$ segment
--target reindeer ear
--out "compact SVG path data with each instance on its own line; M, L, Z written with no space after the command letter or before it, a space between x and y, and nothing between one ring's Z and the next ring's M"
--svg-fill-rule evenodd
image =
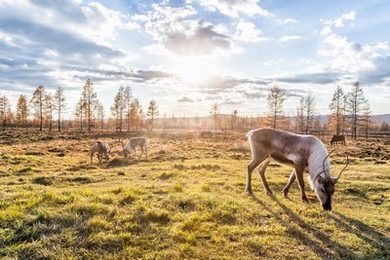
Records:
M333 184L336 184L338 182L339 178L337 177L331 177L331 182L332 180Z

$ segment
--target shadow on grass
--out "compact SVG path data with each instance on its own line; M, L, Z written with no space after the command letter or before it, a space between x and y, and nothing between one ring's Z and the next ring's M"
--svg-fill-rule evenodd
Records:
M358 257L353 250L337 242L332 240L329 235L317 228L311 225L306 223L300 216L287 207L276 198L272 196L272 198L284 212L288 216L288 220L284 220L281 215L276 212L269 207L263 202L256 197L255 195L251 195L252 199L260 205L266 210L285 227L288 231L290 237L296 240L301 244L305 245L312 249L319 257L324 258L348 258L353 259ZM297 224L301 229L297 228Z
M348 217L338 212L334 212L330 217L334 220L343 231L348 232L355 235L362 240L372 246L376 249L375 255L365 255L364 258L374 258L378 259L381 258L385 259L389 259L390 255L390 237L378 231L366 224L359 220Z

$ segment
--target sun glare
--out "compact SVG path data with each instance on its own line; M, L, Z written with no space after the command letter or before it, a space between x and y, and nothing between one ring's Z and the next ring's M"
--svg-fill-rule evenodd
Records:
M187 83L200 83L206 81L211 78L218 75L218 68L213 62L200 58L181 58L175 63L174 68L180 79Z

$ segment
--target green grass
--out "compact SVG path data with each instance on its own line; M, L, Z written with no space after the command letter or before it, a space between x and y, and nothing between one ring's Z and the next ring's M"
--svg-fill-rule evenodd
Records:
M287 181L291 168L270 166L267 170L267 178L275 197L265 196L257 174L253 176L253 197L245 194L245 171L249 158L249 152L242 143L236 145L216 142L197 141L191 145L183 141L152 140L152 151L148 160L134 161L114 156L109 162L90 164L86 151L88 142L68 141L60 146L55 141L36 143L33 154L26 155L26 145L3 146L0 164L0 258L47 258L168 259L211 259L300 258L318 259L323 258L346 258L385 259L390 257L390 180L389 163L379 164L358 160L350 166L336 187L332 212L324 212L318 202L307 204L302 203L297 185L292 186L289 199L281 198L280 192ZM66 156L57 156L56 144ZM335 169L341 169L343 164L334 164ZM313 192L307 191L313 198Z

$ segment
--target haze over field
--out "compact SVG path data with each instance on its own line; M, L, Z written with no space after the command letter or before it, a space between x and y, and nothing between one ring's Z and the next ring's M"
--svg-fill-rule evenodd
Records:
M295 0L0 0L0 259L367 259L390 259L390 29L390 0L303 1Z
M228 1L219 0L147 1L103 1L59 0L55 1L25 0L16 1L0 0L0 93L10 97L14 104L21 93L31 95L34 89L40 84L50 91L60 86L64 87L69 109L69 117L78 99L81 88L88 77L92 80L106 111L110 109L116 91L121 85L132 86L134 96L139 97L144 107L154 97L162 113L181 115L208 115L211 103L219 103L221 113L230 113L234 109L239 109L240 114L255 115L263 114L266 109L265 97L271 85L277 85L286 91L285 114L294 115L301 96L305 96L309 90L316 95L316 114L329 114L328 106L336 86L341 85L346 93L356 80L360 81L368 98L373 114L389 113L390 83L390 44L388 40L390 24L390 3L386 1L308 1L254 0Z

